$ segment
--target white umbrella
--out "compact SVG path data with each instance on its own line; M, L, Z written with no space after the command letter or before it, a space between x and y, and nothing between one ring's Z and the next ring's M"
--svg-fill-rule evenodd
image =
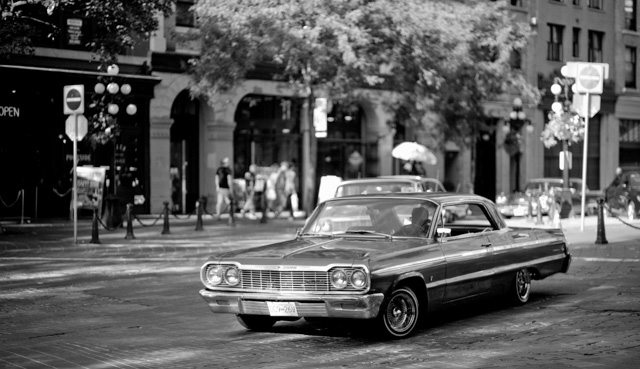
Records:
M425 146L415 142L403 142L395 147L392 151L392 156L399 159L407 161L416 161L423 162L426 164L433 165L437 163L437 159L434 153Z

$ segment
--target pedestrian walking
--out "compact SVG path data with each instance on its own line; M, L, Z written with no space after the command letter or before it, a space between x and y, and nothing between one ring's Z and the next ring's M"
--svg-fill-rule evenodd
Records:
M222 206L224 202L229 207L231 204L233 193L233 183L232 172L229 166L229 158L226 157L221 160L221 164L216 173L215 182L217 198L216 207L216 213L219 220L221 216Z
M267 178L266 189L267 208L263 211L269 212L270 211L277 212L277 199L276 184L278 177L278 164L274 163L270 168L270 172Z
M276 219L282 211L286 208L287 202L287 196L285 188L286 186L286 172L288 168L288 162L282 161L277 171L276 177L275 188L276 193L275 212Z
M249 212L249 214L252 219L256 217L255 210L255 200L256 184L257 172L256 174L257 167L255 164L251 164L248 171L244 174L245 184L245 192L246 198L244 206L241 210L241 213L244 217L246 212Z
M293 220L295 218L295 214L298 210L299 200L297 192L297 175L295 171L295 167L293 163L289 163L287 168L285 172L285 193L287 201L287 207L290 212L289 220Z

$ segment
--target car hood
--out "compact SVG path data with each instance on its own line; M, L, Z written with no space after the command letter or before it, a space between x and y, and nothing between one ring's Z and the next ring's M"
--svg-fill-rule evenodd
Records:
M374 238L366 236L360 237L355 237L322 238L301 238L249 249L230 252L211 257L209 261L230 262L239 262L245 264L297 264L324 265L334 262L354 262L391 257L396 253L428 243L425 239L397 239L391 240L378 237ZM301 259L306 259L303 263Z

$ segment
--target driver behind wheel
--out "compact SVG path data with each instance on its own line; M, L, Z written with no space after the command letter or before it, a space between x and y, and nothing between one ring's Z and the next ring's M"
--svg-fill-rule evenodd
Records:
M428 229L429 212L427 208L421 206L412 209L411 218L411 224L406 225L399 229L394 235L403 236L419 237L425 235Z

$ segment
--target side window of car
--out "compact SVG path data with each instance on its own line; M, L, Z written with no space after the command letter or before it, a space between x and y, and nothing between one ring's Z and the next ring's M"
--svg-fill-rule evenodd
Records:
M469 204L464 204L446 205L443 209L444 228L451 228L451 236L457 236L491 231L496 229L490 219L490 217L484 207L478 204L471 203ZM457 216L454 214L460 214L460 209L464 209L464 216Z

